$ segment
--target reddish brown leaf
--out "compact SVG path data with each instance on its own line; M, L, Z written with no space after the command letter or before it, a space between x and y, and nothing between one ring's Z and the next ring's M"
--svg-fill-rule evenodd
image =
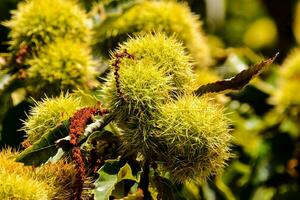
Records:
M206 93L215 93L227 90L239 90L241 89L249 83L251 79L258 75L268 66L274 62L274 61L277 57L279 53L278 53L273 56L273 57L263 61L250 67L247 69L242 71L238 74L232 78L219 81L200 86L195 92L196 96L200 96Z

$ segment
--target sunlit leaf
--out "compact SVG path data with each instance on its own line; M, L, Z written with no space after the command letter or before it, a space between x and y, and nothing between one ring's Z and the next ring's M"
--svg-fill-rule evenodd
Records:
M133 176L131 168L128 163L126 164L117 171L118 165L119 164L116 160L115 162L110 162L106 163L103 167L102 166L98 172L99 174L99 178L95 181L94 198L96 200L108 200L112 193L115 188L116 184L124 180L131 180L136 182L138 180Z
M104 200L108 199L112 192L116 183L117 183L117 175L113 175L106 173L100 169L99 174L100 177L99 178L95 183L94 198L96 200Z

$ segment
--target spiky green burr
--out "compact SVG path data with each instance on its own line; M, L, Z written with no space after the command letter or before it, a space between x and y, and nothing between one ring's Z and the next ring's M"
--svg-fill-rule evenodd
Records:
M157 147L153 146L153 151L155 151L164 169L169 172L172 179L177 182L183 182L192 179L201 182L211 176L220 174L230 156L229 149L229 145L231 138L229 131L229 122L225 115L222 107L209 99L204 97L196 97L192 95L188 95L179 98L179 99L161 106L158 113L156 123L156 128L152 134L157 142ZM164 146L164 149L159 148Z
M177 96L189 90L190 84L192 81L192 74L191 70L190 57L185 54L184 49L181 44L176 41L174 37L169 37L160 33L155 34L149 34L133 38L124 43L119 47L111 61L111 65L117 62L119 70L116 77L115 73L116 67L112 65L112 73L108 78L107 82L102 91L104 100L112 112L117 112L120 118L135 118L135 122L147 121L152 118L152 113L157 110L157 105ZM117 55L125 52L133 56L133 58L118 58Z
M201 23L198 17L192 13L187 5L178 2L152 1L145 1L132 7L119 16L109 18L95 28L95 48L103 54L101 55L107 55L107 52L103 51L105 49L114 49L118 43L127 39L129 34L131 36L137 33L159 32L163 32L169 36L175 36L184 44L198 66L206 66L211 63L210 51L205 37L201 28Z
M87 17L84 11L72 0L30 0L19 3L17 10L12 11L12 18L4 24L11 29L9 36L11 40L10 45L11 50L16 50L17 52L22 44L29 46L32 52L36 52L43 46L52 42L58 38L71 38L75 41L86 42L90 41L90 31L87 25Z
M30 110L28 118L24 123L24 127L23 128L26 132L28 137L28 141L32 144L38 140L39 140L41 136L51 131L52 130L65 120L68 120L76 111L80 106L80 101L79 99L69 95L62 95L55 98L46 98L41 101L35 102L35 106Z
M57 39L56 41L42 48L38 55L35 55L32 59L28 59L26 62L30 67L26 70L27 74L26 80L28 90L32 96L39 97L46 93L48 95L59 95L63 91L71 91L78 88L83 89L87 89L89 81L94 80L93 61L88 47L84 44L66 39Z
M300 96L298 90L300 82L300 49L298 48L297 48L292 50L292 51L287 57L284 61L280 70L279 71L279 81L278 79L279 89L274 93L273 97L274 103L276 103L281 109L285 109L289 107L290 106L296 105L300 105Z

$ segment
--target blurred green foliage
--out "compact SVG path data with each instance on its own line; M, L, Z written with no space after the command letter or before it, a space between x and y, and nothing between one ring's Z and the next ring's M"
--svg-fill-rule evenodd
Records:
M246 0L215 0L215 3L224 3L224 16L218 21L207 18L209 11L205 0L190 0L185 1L196 14L200 15L203 22L203 28L207 35L207 40L214 58L214 66L206 71L199 70L196 75L195 85L205 84L220 78L227 78L262 59L264 55L272 55L276 52L280 52L280 57L277 64L272 65L271 69L264 73L242 91L238 93L220 94L217 100L222 102L227 110L227 114L231 121L233 139L231 148L234 155L228 162L228 166L221 177L213 177L206 183L200 184L192 181L179 184L175 184L166 179L168 174L158 174L154 171L150 171L156 177L151 181L150 190L153 196L159 192L153 186L158 185L165 194L173 194L162 199L206 199L210 200L221 199L250 199L257 200L282 199L286 200L300 199L300 103L298 99L300 87L299 75L300 67L300 57L299 50L291 50L299 45L300 19L299 2L296 8L296 1L280 1ZM29 116L25 115L33 101L25 96L19 81L4 90L0 90L1 95L0 104L0 118L1 124L0 145L3 147L7 145L19 148L25 132L17 132L22 126L20 119L24 120ZM128 165L117 159L105 165L97 172L102 176L104 182L96 181L95 195L102 199L103 193L96 192L99 190L120 197L118 189L127 184L137 188L137 164L133 162ZM89 11L90 21L98 26L105 17L115 17L134 4L134 0L113 1L115 0L100 1L84 0L82 5ZM0 21L8 20L10 16L9 11L16 8L17 0L0 0ZM8 29L0 25L0 52L7 52ZM117 165L117 170L110 172L105 168L109 165ZM273 11L274 5L282 9L282 13ZM140 199L140 194L136 193L132 199ZM0 79L6 79L3 72ZM287 12L291 15L281 15ZM124 176L119 175L124 171ZM113 188L118 183L119 187ZM106 16L102 15L106 10ZM1 82L0 87L5 83Z

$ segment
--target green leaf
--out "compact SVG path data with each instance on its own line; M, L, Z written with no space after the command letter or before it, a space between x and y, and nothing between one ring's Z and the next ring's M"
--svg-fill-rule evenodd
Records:
M17 158L16 159L17 162L21 162L25 164L25 165L29 165L38 166L47 161L48 159L56 154L59 147L56 146L55 141L68 135L69 133L68 129L69 125L69 121L64 121L63 123L53 130L48 133L44 134L39 140L19 154Z
M120 170L118 173L117 179L118 181L119 182L123 180L128 180L137 181L137 179L133 176L131 168L129 164L127 162Z
M53 164L56 163L60 160L61 160L61 158L65 155L65 151L61 148L59 148L54 156L50 157L47 161L46 164L49 163Z
M100 169L99 176L100 176L99 179L95 182L94 199L97 200L104 200L108 199L112 192L116 183L117 183L117 176L106 173Z
M112 161L114 162L109 162L99 169L98 174L99 172L99 178L95 181L94 198L96 200L108 200L111 195L117 184L118 183L124 180L131 180L137 182L137 179L133 176L131 168L127 163L122 167L118 170L117 170L119 162L117 161Z
M214 93L223 91L228 90L239 90L241 89L248 84L251 79L259 74L268 66L273 63L277 56L278 56L278 52L276 55L269 59L263 61L250 67L247 69L242 71L234 77L216 82L201 86L195 91L196 96L200 96L207 93Z

